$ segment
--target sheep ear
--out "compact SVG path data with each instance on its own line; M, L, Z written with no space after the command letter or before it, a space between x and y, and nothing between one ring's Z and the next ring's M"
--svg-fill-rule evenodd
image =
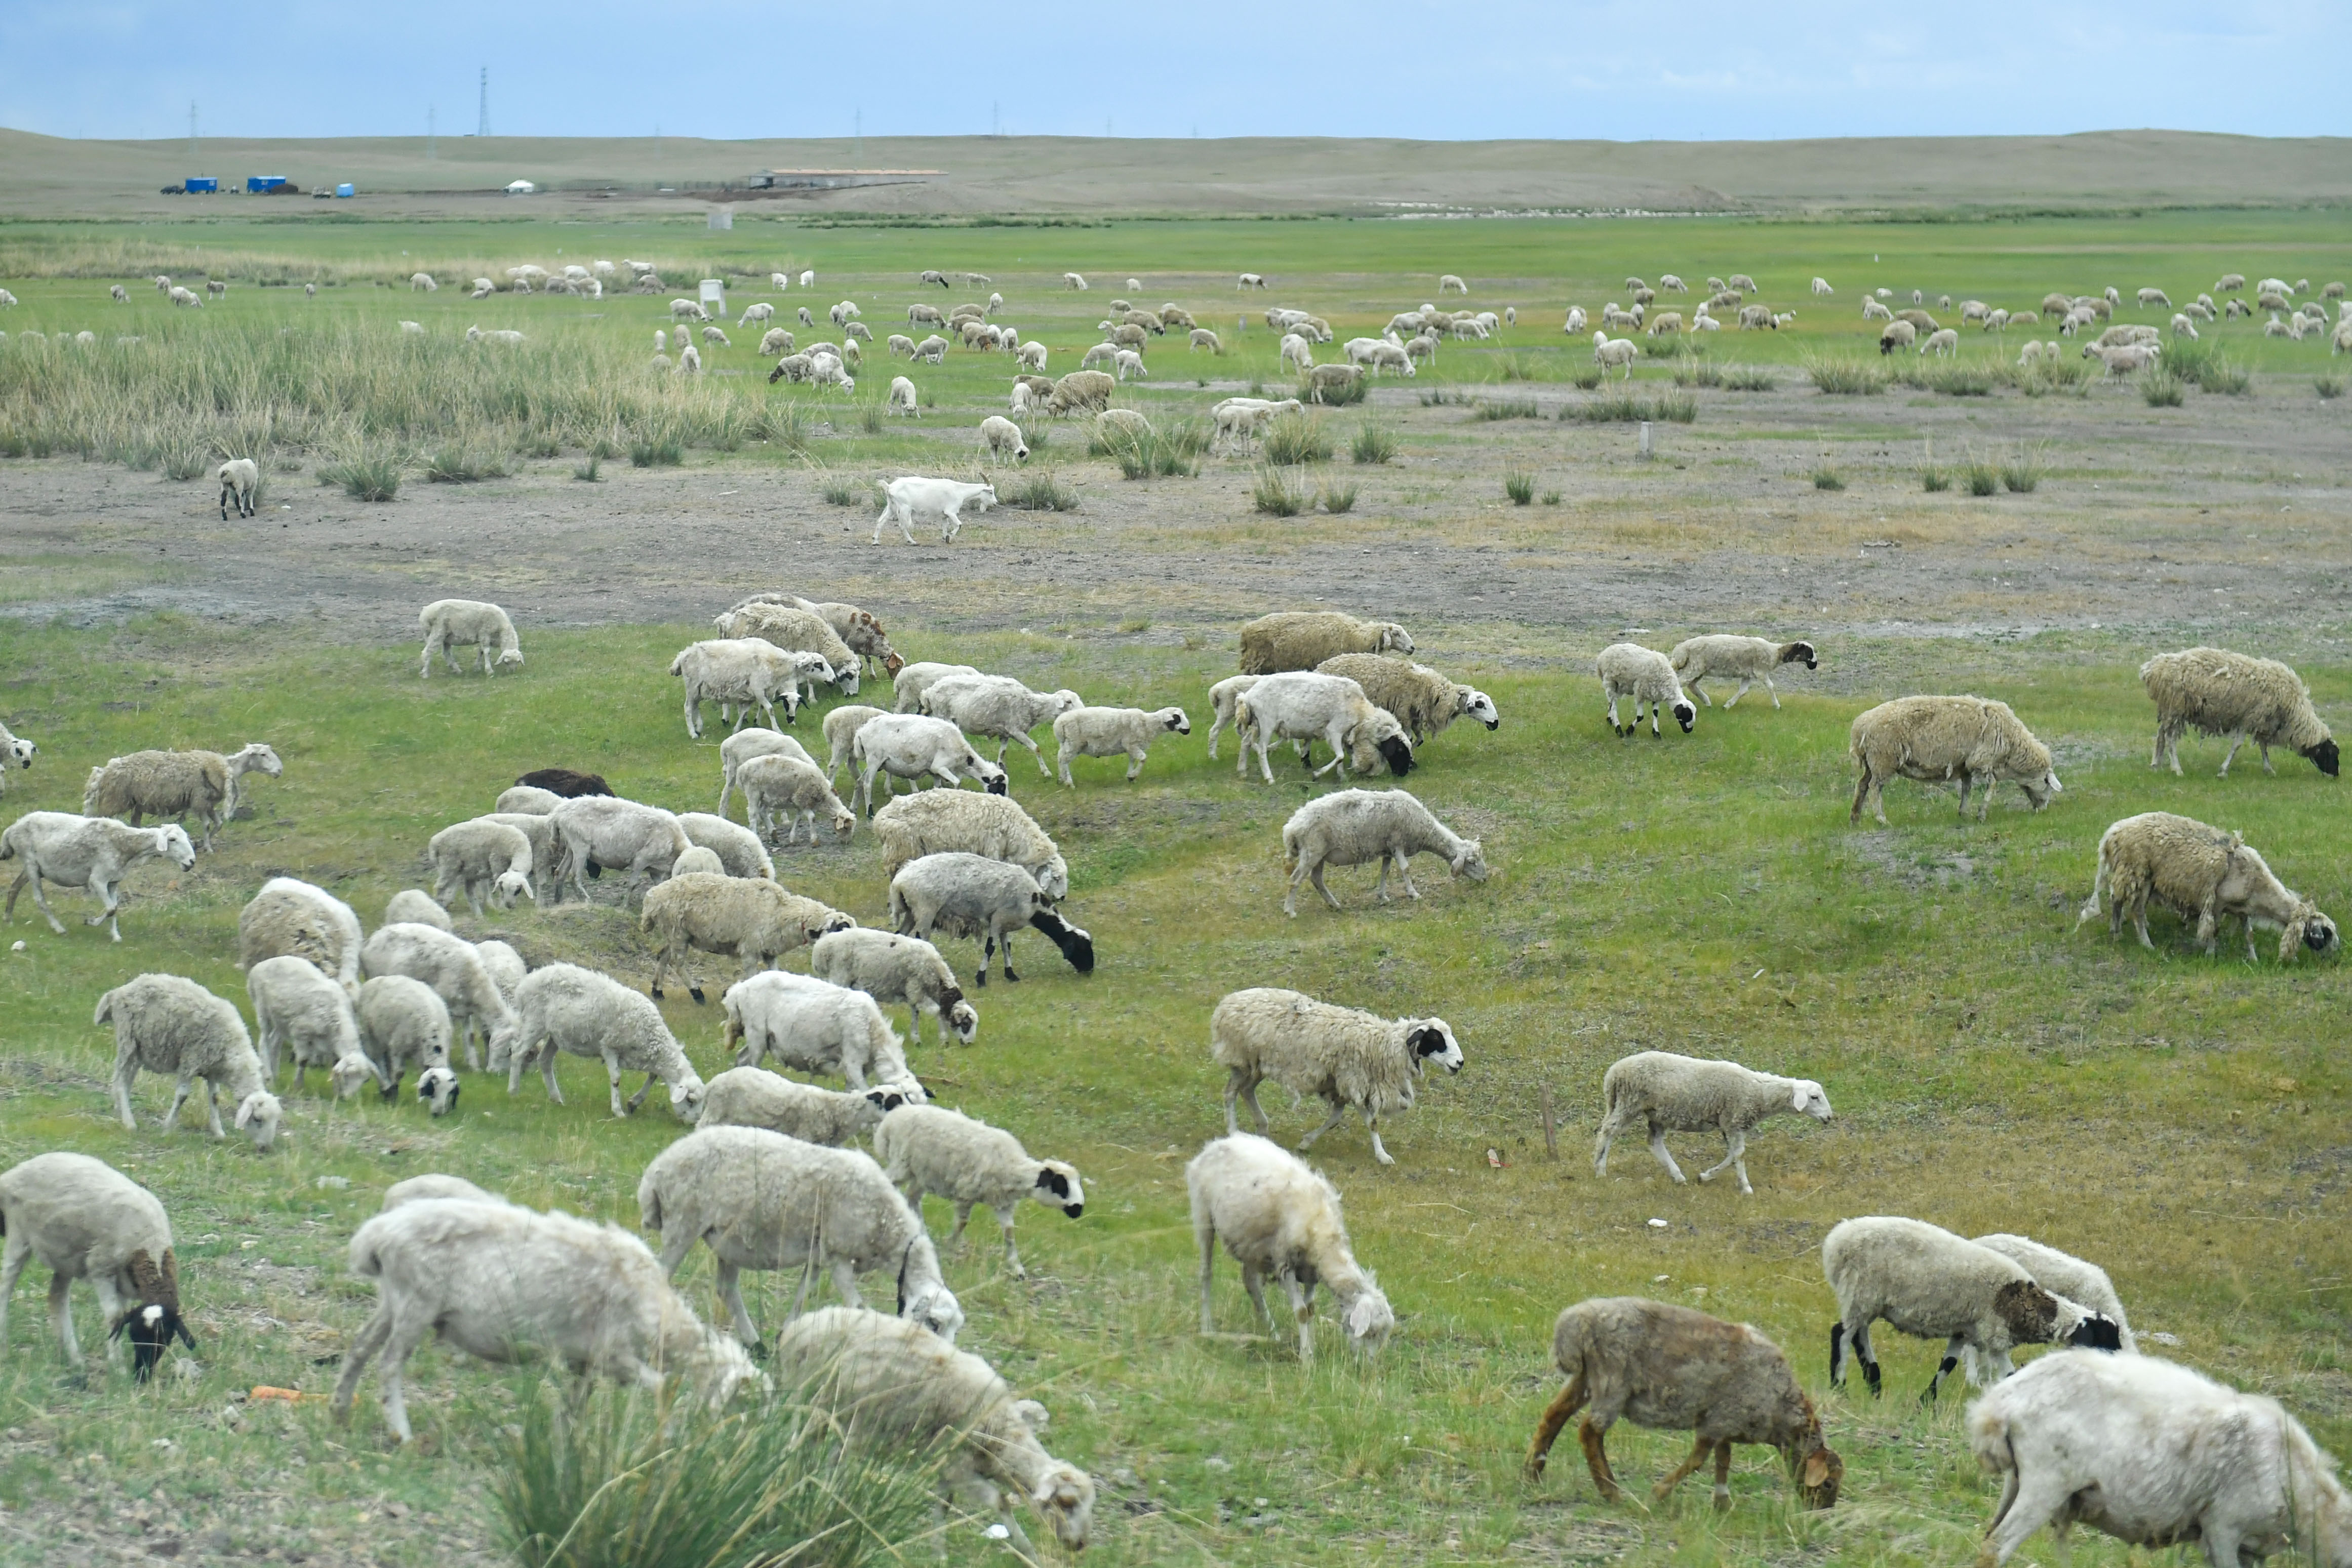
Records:
M1030 1398L1013 1401L1009 1410L1034 1431L1043 1430L1050 1421L1050 1413L1041 1403ZM1050 1481L1041 1489L1040 1498L1050 1499L1053 1489Z
M1794 1081L1792 1087L1792 1105L1794 1109L1801 1112L1804 1110L1809 1097L1808 1092L1813 1086L1805 1081Z

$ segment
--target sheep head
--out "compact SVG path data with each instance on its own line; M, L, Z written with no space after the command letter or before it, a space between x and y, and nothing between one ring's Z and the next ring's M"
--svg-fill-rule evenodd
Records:
M1364 1272L1362 1291L1347 1305L1341 1319L1351 1347L1364 1355L1373 1354L1381 1349L1396 1324L1393 1311L1370 1272Z
M2013 1280L1999 1287L1993 1297L1992 1308L2010 1331L2012 1343L2021 1344L2050 1343L2056 1335L2060 1312L2058 1299L2029 1279Z
M184 828L175 823L171 823L155 830L155 852L168 859L183 871L191 870L194 864L195 853L193 843Z
M1084 1208L1084 1191L1076 1168L1059 1160L1043 1160L1031 1196L1043 1206L1060 1209L1071 1219L1080 1218Z
M236 1112L234 1125L240 1130L248 1132L257 1152L267 1152L274 1142L282 1113L280 1102L268 1091L257 1089L243 1099Z
M1082 1550L1087 1542L1095 1495L1094 1484L1088 1474L1067 1463L1056 1463L1042 1478L1032 1495L1031 1501L1048 1521L1060 1542L1071 1552Z
M1797 1113L1808 1115L1824 1124L1832 1119L1832 1112L1823 1087L1816 1082L1808 1080L1793 1080L1791 1083L1791 1108Z
M520 871L509 870L497 878L493 890L493 902L499 908L510 907L518 897L526 897L536 903L536 895L528 876Z
M1417 1070L1423 1070L1433 1061L1444 1067L1449 1073L1458 1073L1464 1063L1464 1054L1449 1026L1442 1019L1433 1018L1420 1022L1407 1031L1405 1042Z
M127 1337L133 1348L133 1377L140 1383L148 1382L158 1361L173 1338L181 1339L193 1354L196 1345L175 1305L163 1302L150 1302L128 1311L112 1327L109 1338Z
M2300 754L2314 763L2326 777L2334 778L2338 776L2340 757L2337 744L2331 737L2323 739L2312 747L2301 748ZM29 767L29 755L22 765Z
M1485 882L1490 873L1483 851L1482 841L1475 839L1463 841L1461 851L1448 862L1450 874L1465 877L1475 882Z
M12 763L21 769L29 769L37 752L37 744L23 738L10 736L4 752L0 752L0 769ZM2329 742L2331 755L2333 747Z
M1070 923L1049 906L1042 891L1038 896L1038 904L1028 924L1053 941L1071 966L1081 975L1091 975L1095 967L1095 954L1090 934Z
M347 1054L332 1064L330 1077L337 1099L350 1098L375 1075L373 1065L362 1052L355 1051Z
M457 1073L445 1064L435 1064L420 1075L417 1083L417 1099L428 1106L431 1115L438 1117L446 1114L457 1104L461 1086Z
M978 1021L977 1010L959 993L951 992L942 998L941 1016L961 1041L968 1045L975 1039Z
M1795 1447L1790 1450L1790 1469L1801 1496L1809 1508L1824 1511L1834 1506L1843 1471L1843 1460L1832 1450L1821 1445L1817 1423L1810 1437L1815 1446L1801 1454Z
M1818 656L1814 646L1808 642L1797 641L1782 645L1778 651L1777 663L1802 662L1808 670L1818 669Z
M2278 959L2283 963L2292 960L2298 946L2306 946L2315 953L2324 954L2336 948L2339 940L2337 927L2308 900L2300 900L2282 933Z
M1696 706L1685 696L1678 695L1672 706L1672 714L1685 734L1688 734L1694 729L1696 714Z

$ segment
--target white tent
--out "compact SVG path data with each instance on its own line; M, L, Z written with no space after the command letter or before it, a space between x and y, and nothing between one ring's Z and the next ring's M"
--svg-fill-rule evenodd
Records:
M509 195L523 195L534 193L537 188L533 183L527 180L518 179L508 185L505 189Z

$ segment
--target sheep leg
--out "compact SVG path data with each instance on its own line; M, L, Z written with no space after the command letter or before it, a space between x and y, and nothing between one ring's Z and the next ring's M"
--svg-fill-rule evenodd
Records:
M1727 711L1736 706L1738 700L1751 689L1753 683L1752 678L1742 676L1739 681L1738 690L1730 699L1724 705ZM1775 706L1779 706L1775 695Z
M1683 1462L1656 1483L1653 1490L1654 1500L1662 1502L1685 1479L1706 1461L1717 1446L1714 1439L1702 1436L1696 1439L1694 1448ZM1729 1447L1727 1443L1724 1447L1727 1453Z
M21 1233L6 1238L4 1257L0 1257L0 1354L5 1354L7 1309L19 1277L31 1258L31 1242Z
M1276 1326L1265 1300L1262 1274L1254 1267L1244 1263L1242 1270L1244 1286L1255 1309L1257 1317L1265 1322L1270 1333L1276 1333Z
M2275 776L2275 770L2271 761L2270 749L2267 742L2258 740L2257 743L2261 757L2264 772L2268 775Z
M542 1071L543 1082L551 1103L560 1105L565 1103L557 1083L556 1073L556 1062L560 1051L551 1040L541 1047L539 1053L539 1062ZM615 1104L615 1114L619 1113Z
M203 1082L205 1090L205 1103L209 1135L216 1141L226 1136L221 1122L216 1086L209 1078Z
M20 873L16 885L20 886L29 878L35 901L43 916L51 925L54 934L64 935L67 930L55 915L47 902L43 885L43 878L37 869L29 867ZM15 899L15 888L12 888L8 909L12 914Z
M1380 870L1374 891L1376 903L1384 904L1392 901L1387 890L1387 883L1391 867L1391 855L1383 852L1380 861Z
M1318 860L1310 874L1310 882L1334 913L1339 911L1342 906L1328 888L1325 880L1326 864Z
M1421 897L1410 876L1410 856L1407 851L1399 849L1393 852L1395 867L1408 896L1416 901Z
M737 1336L745 1346L757 1346L760 1342L756 1329L750 1318L742 1298L739 1267L723 1260L717 1260L716 1287L720 1300L727 1309Z
M429 678L430 666L443 641L442 633L437 630L428 632L425 643L420 665L420 678Z
M1008 932L995 939L1001 944L1003 977L1007 983L1017 983L1020 978L1012 967L1011 948L1013 939L1012 933Z
M2069 1500L2062 1481L2036 1477L2031 1487L2013 1470L2003 1491L2010 1501L1989 1531L1979 1556L1979 1563L2003 1564L2023 1544L2024 1541L2057 1515ZM2214 1542L2210 1515L2202 1532L2209 1553ZM2238 1559L2233 1552L2228 1559L2215 1559L2235 1568Z
M2244 744L2246 737L2242 731L2232 735L2231 745L2220 770L2220 777L2226 778L2236 752Z
M973 1202L959 1202L956 1207L956 1222L950 1234L941 1244L941 1250L952 1250L959 1249L972 1210L975 1206ZM919 1214L919 1201L914 1206Z
M1025 733L1013 736L1013 740L1025 747L1031 753L1040 770L1041 776L1050 779L1053 776L1053 769L1046 762L1034 740ZM1002 764L1003 752L1001 747L999 760Z
M854 1264L845 1259L835 1259L832 1264L831 1270L836 1291L845 1304L854 1309L862 1308L863 1304L856 1284L856 1271Z
M415 1349L434 1333L434 1325L429 1321L413 1323L394 1322L384 1349L383 1367L381 1375L381 1396L385 1419L404 1444L413 1440L413 1430L405 1413L404 1378L404 1364Z
M131 1088L138 1071L135 1059L126 1056L119 1060L111 1082L111 1089L118 1117L126 1131L136 1131L136 1122L131 1101ZM0 1307L5 1307L5 1293L0 1293ZM13 1238L9 1244L12 1248L15 1244Z
M633 1113L640 1107L646 1098L654 1082L657 1080L658 1074L648 1072L646 1082L637 1092L628 1100L627 1104L629 1110ZM617 1088L617 1073L614 1082Z
M1742 1194L1752 1194L1744 1167L1745 1131L1734 1130L1725 1134L1727 1151L1725 1158L1717 1166L1700 1173L1698 1179L1703 1183L1710 1181L1727 1168L1733 1168L1737 1172Z
M1127 781L1133 782L1139 775L1148 754L1145 750L1131 747L1128 753L1129 759L1129 766L1126 775Z
M1931 1405L1937 1401L1940 1381L1956 1368L1964 1342L1961 1335L1955 1334L1948 1340L1945 1354L1920 1400L1922 1405Z
M621 1091L621 1070L616 1057L609 1051L604 1053L604 1062L607 1069L611 1112L616 1120L625 1118L634 1107L634 1102L625 1106ZM553 1055L551 1051L550 1060L551 1064Z
M85 1363L72 1322L69 1299L70 1277L60 1270L53 1275L47 1297L48 1314L53 1332L58 1336L64 1355L68 1364L79 1370Z
M1213 1227L1205 1215L1195 1212L1195 1239L1201 1260L1200 1277L1201 1333L1204 1335L1213 1333L1213 1301L1212 1289L1216 1239ZM5 1306L5 1297L0 1297L0 1306Z
M91 1275L91 1282L97 1296L101 1324L110 1325L116 1323L135 1302L117 1288L116 1277L104 1271ZM105 1342L107 1357L110 1366L119 1372L122 1364L122 1339L110 1331Z
M1597 1134L1594 1159L1595 1176L1605 1176L1607 1158L1615 1135L1622 1129L1622 1120L1613 1107L1604 1118Z
M1254 1076L1241 1085L1241 1097L1250 1108L1260 1135L1264 1135L1270 1130L1270 1124L1256 1097L1256 1091L1259 1080ZM1229 1124L1233 1119L1229 1113Z
M1263 1132L1266 1124L1263 1112L1257 1109L1254 1092L1255 1084L1251 1081L1246 1068L1236 1067L1231 1070L1223 1093L1224 1106L1227 1113L1228 1135L1238 1134L1237 1102L1244 1092L1250 1092L1250 1103Z
M1599 1421L1588 1411L1579 1423L1579 1438L1597 1490L1605 1501L1621 1501L1623 1494L1612 1470L1605 1450L1606 1424Z
M1662 1130L1653 1129L1648 1143L1651 1153L1679 1186L1686 1181L1667 1148Z
M1373 1153L1377 1162L1383 1166L1390 1166L1395 1163L1381 1144L1376 1113L1360 1107L1368 1130Z
M1700 696L1704 704L1710 707L1714 706L1711 697L1704 692L1701 683L1705 675L1693 677L1686 683L1685 689L1689 694Z
M1299 1340L1299 1354L1302 1362L1311 1362L1313 1358L1313 1314L1311 1303L1311 1287L1304 1286L1295 1273L1286 1270L1277 1277L1289 1301Z
M158 1121L158 1130L167 1132L175 1131L180 1112L192 1092L193 1083L191 1078L182 1077L177 1082L174 1093L169 1109Z
M1583 1374L1580 1368L1542 1412L1523 1465L1523 1474L1531 1482L1539 1479L1545 1469L1548 1455L1569 1419L1584 1405L1587 1396Z
M380 1304L378 1310L347 1350L330 1405L331 1417L339 1425L347 1424L356 1387L371 1360L381 1351L393 1328L396 1314L389 1302Z
M994 1212L1004 1241L1008 1270L1016 1281L1027 1279L1025 1268L1019 1258L1014 1239L1014 1206L1008 1205L996 1207Z
M1296 895L1301 881L1310 876L1317 868L1311 863L1307 855L1303 853L1290 878L1284 904L1285 914L1293 918L1297 916Z
M1714 1479L1713 1504L1717 1511L1727 1511L1732 1504L1727 1482L1732 1455L1732 1445L1730 1439L1721 1439L1716 1445L1716 1472Z
M1301 1154L1307 1152L1318 1138L1342 1123L1346 1108L1345 1103L1336 1098L1327 1102L1329 1105L1329 1112L1324 1122L1308 1134L1297 1147Z

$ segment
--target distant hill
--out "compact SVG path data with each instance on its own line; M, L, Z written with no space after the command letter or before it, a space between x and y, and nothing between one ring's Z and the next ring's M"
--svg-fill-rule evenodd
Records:
M529 202L567 212L699 204L764 168L935 170L919 182L779 194L730 193L798 210L942 215L1585 211L1741 212L1925 208L2075 210L2148 206L2294 206L2352 203L2352 138L2270 139L2158 131L2108 131L2054 137L1816 140L1772 142L1439 141L1318 139L868 138L865 140L718 141L677 138L442 138L431 161L421 139L205 140L193 164L183 141L72 141L0 130L0 211L16 216L150 216L181 210L158 190L190 174L213 174L239 191L247 173L282 174L308 189L351 180L370 198L359 212L481 216L510 180L529 179L542 187Z

